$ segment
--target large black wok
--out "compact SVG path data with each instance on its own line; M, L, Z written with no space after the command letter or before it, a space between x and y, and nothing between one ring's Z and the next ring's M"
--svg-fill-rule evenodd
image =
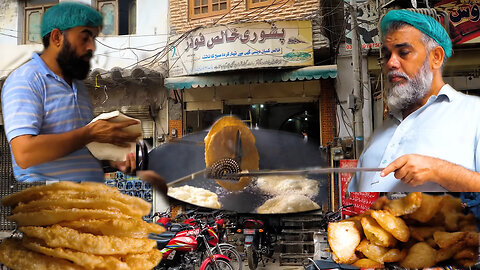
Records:
M256 145L260 158L259 169L298 169L316 166L326 166L326 161L319 150L314 145L303 142L303 138L294 134L285 132L259 129L260 130L251 130L256 139ZM148 155L148 168L163 176L168 183L198 171L205 169L204 147L202 144L207 131L184 136L179 142L163 144L151 150ZM255 213L257 208L272 196L263 194L260 190L252 185L239 192L229 192L219 186L214 180L205 178L203 174L193 179L176 184L175 186L189 185L210 190L218 194L222 209L242 213ZM324 210L328 209L328 175L310 175L309 178L318 180L319 192L313 199Z

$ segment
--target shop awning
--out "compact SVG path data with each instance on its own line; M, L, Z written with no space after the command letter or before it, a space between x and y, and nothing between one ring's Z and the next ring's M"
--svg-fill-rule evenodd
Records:
M325 65L323 66L312 66L296 69L272 70L253 70L232 72L217 74L193 76L173 77L165 78L165 87L169 89L184 89L202 87L233 85L241 84L264 83L288 81L305 80L336 78L337 76L337 65Z

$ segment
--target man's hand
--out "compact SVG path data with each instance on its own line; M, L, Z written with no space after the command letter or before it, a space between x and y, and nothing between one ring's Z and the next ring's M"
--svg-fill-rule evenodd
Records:
M408 154L400 157L391 163L379 174L384 177L393 172L395 177L408 184L414 186L422 185L428 182L434 182L442 186L449 191L460 192L480 192L480 173L468 169L462 166L440 159L432 157L415 154Z
M110 166L111 166L123 172L123 173L132 174L136 169L136 153L129 153L128 155L127 153L126 160L124 161L110 161Z
M168 188L163 177L162 177L153 171L151 170L147 170L143 171L137 171L137 176L144 181L150 183L153 187L161 192L165 195L167 194Z
M443 160L427 156L420 155L414 154L408 154L400 157L391 163L382 171L380 175L384 177L393 172L396 179L398 179L410 185L415 186L422 185L428 182L436 182L439 178L437 170L438 166L442 166L441 163L448 163Z
M105 120L99 120L89 124L85 127L88 129L88 142L93 142L108 143L116 145L122 147L127 147L129 146L128 142L134 142L142 134L138 133L133 133L123 130L126 127L134 125L139 124L139 121L133 119L120 122L113 123Z

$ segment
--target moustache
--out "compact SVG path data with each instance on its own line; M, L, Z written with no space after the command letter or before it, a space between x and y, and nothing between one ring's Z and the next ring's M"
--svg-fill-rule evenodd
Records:
M86 59L90 60L93 56L93 52L92 51L88 51L86 54L82 55L81 59L82 57L82 59Z
M387 73L387 77L389 81L391 81L393 77L400 77L408 81L410 80L410 79L407 74L403 73L404 72L395 71L391 71Z

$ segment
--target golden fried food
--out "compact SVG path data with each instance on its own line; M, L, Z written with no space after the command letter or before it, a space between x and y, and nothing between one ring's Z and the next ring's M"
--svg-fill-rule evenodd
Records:
M464 259L470 260L477 259L478 257L478 250L474 250L471 248L467 248L469 249L463 249L454 255L453 258L457 260Z
M51 248L43 245L38 241L33 240L28 238L24 238L22 243L24 247L32 251L43 254L47 256L68 260L78 265L87 269L123 269L127 270L130 269L128 265L115 256L102 256L90 254L69 249L63 248Z
M436 263L441 262L447 260L451 258L457 253L466 247L464 242L458 242L454 244L453 245L446 248L441 248L438 250L437 251L436 256L436 260L435 258Z
M382 260L383 263L390 262L398 262L402 260L406 257L407 253L407 250L405 249L400 250L398 249L390 249L383 255Z
M328 223L327 235L329 244L335 257L335 261L338 263L351 263L351 259L355 254L355 250L361 240L361 233L356 227L354 222L345 222Z
M177 187L173 187L168 189L168 196L196 205L210 208L217 209L221 208L221 204L218 199L218 195L211 191L203 188L195 187L188 185Z
M427 227L422 227L410 226L410 229L411 237L420 242L422 242L426 240L427 239L432 237L434 232L439 231L445 231L445 227L441 226Z
M90 233L96 235L108 235L121 237L144 238L148 237L149 233L161 234L161 233L165 232L165 228L159 225L145 222L141 219L128 218L126 219L85 219L61 222L58 224L61 226L71 228L83 233Z
M139 209L115 200L96 197L97 198L75 199L42 199L29 202L25 204L21 203L11 211L15 214L21 212L25 213L32 212L36 212L42 210L51 210L56 208L65 209L79 208L82 209L100 209L110 211L119 211L127 215L140 218L148 214L144 212Z
M84 268L72 263L67 260L44 255L28 250L22 246L20 240L6 239L0 243L0 262L12 270L45 270L58 269L67 270L83 270Z
M370 259L365 258L357 260L355 263L351 264L362 269L379 269L384 268L384 266L383 264Z
M376 245L367 240L368 239L363 239L357 247L356 250L362 252L362 254L366 256L367 258L380 263L383 263L383 256L387 253L388 249L388 248Z
M382 210L375 210L377 211L372 211L371 215L383 229L390 233L397 239L403 242L407 242L410 237L410 233L409 229L405 223L401 218L395 216L388 211Z
M427 243L423 242L418 242L409 249L407 254L405 258L399 262L401 266L409 269L422 268L431 267L435 265L436 250L431 247Z
M400 216L413 213L414 212L418 210L422 204L422 193L418 192L413 192L402 198L388 201L384 207L385 210L389 210L394 216ZM378 208L380 209L376 209L376 210L380 210L383 208Z
M361 217L361 224L363 228L363 232L364 232L367 239L374 244L385 247L392 247L396 245L397 241L393 235L385 230L378 224L376 220L369 216Z
M461 212L463 208L462 203L460 198L455 198L449 195L445 195L441 205L440 211L443 215L445 218L445 225L447 230L450 231L456 231L460 228L458 223L460 219L463 215Z
M318 181L306 178L305 176L299 175L280 176L278 175L272 175L268 176L264 176L256 178L256 186L262 191L267 194L274 195L280 195L288 193L292 193L301 194L311 197L315 196L319 193Z
M248 128L242 124L243 125L229 126L224 127L214 134L211 139L208 147L205 151L205 157L206 167L209 168L216 162L225 158L235 158L235 141L238 131L240 131L240 136L242 143L242 154L240 167L241 171L254 171L259 169L259 155L255 143L255 138ZM238 182L230 181L216 181L221 186L232 191L241 190L251 182L252 177L241 177Z
M8 220L16 222L18 226L44 226L49 225L56 224L63 221L67 221L83 219L107 219L122 218L126 219L131 218L127 215L123 214L120 212L116 212L103 210L91 209L55 209L51 210L41 210L37 212L17 213L7 217Z
M385 196L380 196L370 207L370 209L375 210L380 210L384 209L384 207L389 201L387 197Z
M49 227L36 227L32 226L24 227L19 227L19 230L29 237L43 240L50 247L57 247L68 248L87 253L98 255L109 255L135 253L144 253L149 251L156 246L156 241L149 239L141 239L124 237L108 236L98 236L86 233L81 233L75 230L55 224Z
M298 194L292 193L294 194L286 194L277 196L267 200L267 201L257 208L257 213L266 214L291 213L301 212L314 210L321 209L319 205L308 197L304 195Z
M215 134L224 127L229 126L237 126L244 125L242 121L238 118L234 116L225 116L216 121L210 129L207 135L204 139L205 147L205 149L208 149L208 147L213 136Z
M51 248L41 244L37 241L34 241L27 238L23 240L23 246L31 250L48 256L65 259L73 262L74 263L87 269L112 269L119 270L123 269L128 270L136 270L151 269L157 265L160 261L162 256L158 249L153 249L145 253L133 254L128 254L121 256L117 255L105 256L94 255L65 248Z
M472 247L478 247L480 242L479 239L479 233L475 231L473 232L469 231L465 237L463 241L465 241L466 245Z
M119 192L115 189L111 187L106 186L105 184L93 182L87 182L77 183L66 181L61 181L49 185L37 186L29 188L19 192L14 193L2 199L2 204L6 206L12 206L17 204L20 202L24 203L41 198L45 192L67 190L71 191L84 192L88 192L95 193L103 191L114 192Z
M436 232L432 235L435 241L440 248L446 248L451 246L459 242L464 239L467 235L469 233L465 232Z
M427 222L436 215L436 214L442 206L442 204L443 196L433 196L426 194L422 193L421 205L418 210L414 211L413 213L409 215L409 218L411 218L423 223Z

